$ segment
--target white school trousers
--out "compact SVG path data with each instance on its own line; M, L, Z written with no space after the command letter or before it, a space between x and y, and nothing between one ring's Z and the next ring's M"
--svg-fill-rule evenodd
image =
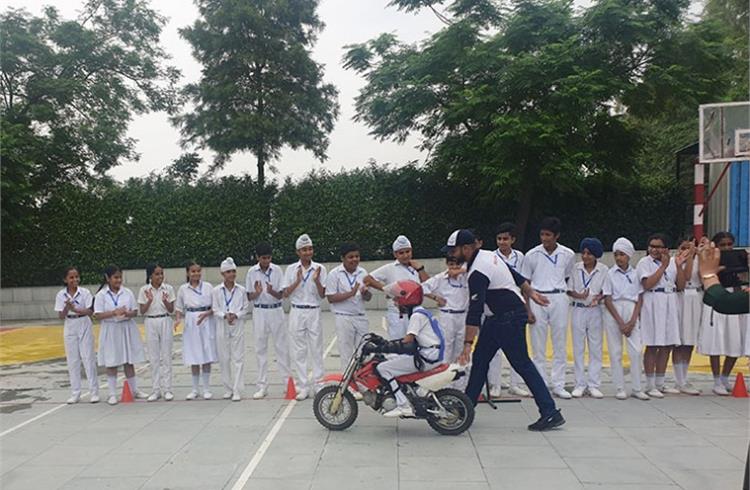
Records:
M568 296L564 292L560 293L545 294L551 303L547 306L541 306L532 301L531 309L536 319L536 323L529 325L533 354L533 361L547 386L556 390L565 388L565 372L567 361L566 342L568 322L569 302ZM553 348L553 357L551 373L551 378L546 375L546 349L548 333L551 335Z
M357 346L361 340L369 331L369 323L366 315L349 315L341 313L335 313L335 323L337 335L337 345L340 358L340 363L342 371L346 368Z
M153 392L172 392L172 359L173 337L173 319L169 316L159 318L150 318L146 317L144 320L147 340L147 344L152 380L152 386Z
M502 349L498 349L490 364L488 372L488 383L494 387L501 387L501 382L503 359L505 356ZM517 386L522 384L523 380L519 374L509 364L510 374L510 386Z
M602 315L601 306L580 307L573 305L572 310L572 333L574 361L575 383L577 388L599 388L601 383L603 336ZM588 380L585 375L585 347L588 347L589 360L588 369Z
M321 380L324 376L323 355L324 351L322 326L320 320L320 308L310 308L302 309L292 306L289 315L289 329L292 350L291 354L296 375L296 391L309 390L311 385ZM308 359L312 367L312 383L308 376Z
M92 320L87 316L77 318L66 318L64 325L64 344L71 387L71 392L75 395L80 395L81 389L81 370L82 364L89 384L89 390L92 395L98 394L97 365L95 353Z
M284 313L281 306L274 308L262 308L256 305L252 311L256 358L258 367L258 374L256 382L257 389L266 389L268 385L268 346L269 336L273 338L274 351L280 377L284 383L291 375L289 360L289 341L284 319Z
M244 366L245 344L244 320L240 319L235 320L235 324L230 326L224 318L217 318L216 327L216 332L217 348L221 373L221 380L225 390L237 394L241 394L244 387Z
M641 378L642 356L642 343L640 322L637 322L629 337L625 337L621 332L617 323L609 312L605 311L603 316L607 339L608 351L611 365L613 382L617 390L624 390L623 347L624 340L630 361L630 373L632 388L634 392L642 391ZM619 315L625 322L629 321L637 304L628 300L614 300L613 304Z

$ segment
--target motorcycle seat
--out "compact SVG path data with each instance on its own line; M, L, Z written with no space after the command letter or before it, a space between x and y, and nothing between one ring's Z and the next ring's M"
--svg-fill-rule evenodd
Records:
M400 383L406 384L415 382L419 380L442 372L448 369L449 364L445 363L439 365L431 370L425 371L418 371L413 373L400 376L395 379Z

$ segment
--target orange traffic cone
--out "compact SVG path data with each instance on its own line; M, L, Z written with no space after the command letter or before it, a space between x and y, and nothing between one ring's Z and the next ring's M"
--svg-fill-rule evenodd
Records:
M133 395L128 382L126 379L124 382L121 398L121 402L124 403L130 403L134 401Z
M285 400L291 400L296 398L297 392L296 394L295 384L293 378L290 376L288 379L286 395L285 396Z
M734 387L732 392L732 396L738 398L747 398L749 397L747 389L745 383L744 377L742 373L738 373L736 377Z

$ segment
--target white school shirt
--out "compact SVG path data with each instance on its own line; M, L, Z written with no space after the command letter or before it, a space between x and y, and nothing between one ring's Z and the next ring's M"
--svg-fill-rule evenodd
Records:
M566 278L569 278L573 270L575 254L571 249L558 243L556 249L549 255L541 244L535 247L528 252L524 259L520 274L526 278L537 291L543 292L555 290L567 290Z
M64 310L66 302L69 300L78 308L83 308L87 309L92 307L93 297L88 289L79 286L76 291L72 296L68 292L66 287L56 294L55 301L54 311L61 312ZM68 315L78 315L75 311L69 310Z
M702 283L700 278L698 260L697 255L693 260L693 267L691 275L686 282L685 289L698 289L702 287Z
M419 346L424 348L427 347L431 347L440 344L440 340L435 333L427 316L414 311L409 319L406 333L414 335Z
M341 293L350 292L354 286L358 283L361 288L363 281L367 275L367 271L362 267L358 266L353 273L349 273L341 263L331 271L328 275L325 283L326 295L331 295ZM335 313L347 315L365 315L365 303L361 293L358 291L356 295L340 302L330 303L331 310Z
M213 287L209 282L201 281L197 287L192 287L189 282L182 284L178 290L175 306L176 310L184 314L187 308L198 308L207 307L211 308L213 304Z
M626 271L615 265L608 270L607 275L602 291L605 296L611 296L613 301L626 300L637 302L638 298L642 291L641 281L638 279L636 271L632 266L629 265Z
M588 288L589 290L589 296L585 299L573 299L572 302L588 305L592 303L594 297L602 293L604 283L606 282L606 277L608 273L608 268L602 263L598 261L590 274L585 269L583 262L579 262L575 264L573 272L569 279L569 289L576 292L582 292Z
M258 263L249 269L246 276L245 287L248 293L255 294L255 283L259 281L262 286L263 291L253 302L253 304L260 305L278 305L282 300L275 297L267 292L267 284L270 284L273 290L277 292L282 292L283 274L282 269L276 264L270 263L268 269L264 272Z
M525 256L524 253L512 248L510 256L505 256L498 247L495 252L507 265L515 269L520 274L523 265Z
M144 314L144 316L154 316L168 314L169 313L164 305L162 298L163 293L167 292L169 302L174 302L176 299L174 289L170 284L162 283L159 288L155 288L150 284L146 284L140 288L137 301L140 306L149 302L145 293L150 289L153 295L153 299L148 309Z
M238 319L242 319L246 315L249 302L246 295L246 291L244 287L235 283L234 289L230 290L223 283L213 288L213 304L212 309L215 316L223 319L227 313L232 313L236 315Z
M676 292L676 280L677 270L674 258L670 258L670 262L659 281L652 289L664 288L668 291ZM659 260L654 259L650 256L646 256L638 262L636 269L638 281L642 283L642 280L654 274L658 269L661 263Z
M409 280L420 283L419 273L412 266L404 265L397 261L386 264L371 272L370 275L371 276L380 282L386 285L403 280ZM394 312L398 312L398 308L392 301L388 301L388 310Z
M435 294L445 299L447 304L440 309L443 309L465 312L468 307L469 300L468 277L467 272L462 272L455 278L451 278L446 270L430 278L426 281L422 283L424 294Z
M120 307L125 306L129 312L138 309L135 297L130 289L121 286L119 290L116 294L110 290L109 286L107 286L97 293L94 299L94 314L112 311ZM123 322L133 320L130 318L122 318L113 317L101 321L104 322Z
M311 261L310 267L305 271L303 267L302 280L289 297L292 305L313 306L320 306L321 298L318 293L317 287L313 278L316 269L321 268L319 279L322 285L326 285L327 275L326 268L317 262ZM297 270L303 266L299 261L288 266L285 272L283 284L283 288L287 288L297 280Z

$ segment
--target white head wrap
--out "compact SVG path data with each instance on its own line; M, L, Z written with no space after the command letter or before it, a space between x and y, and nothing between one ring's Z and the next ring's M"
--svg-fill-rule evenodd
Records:
M407 237L403 235L399 235L393 243L392 248L394 253L395 252L403 249L412 248L411 243Z
M313 243L310 237L306 234L302 234L297 238L295 246L296 250L298 250L304 247L313 245Z
M224 260L223 260L220 266L220 270L222 273L228 271L237 269L236 265L232 257L228 257Z
M620 237L614 242L613 247L613 252L619 251L626 254L627 256L632 258L635 252L635 249L631 241L624 237Z

